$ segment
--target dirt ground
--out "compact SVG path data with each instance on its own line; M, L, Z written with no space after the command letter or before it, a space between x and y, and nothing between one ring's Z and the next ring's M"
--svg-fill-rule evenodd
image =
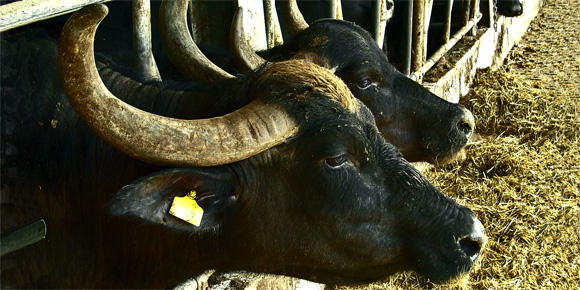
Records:
M502 67L495 71L480 71L470 93L460 101L476 115L477 137L468 147L466 160L432 170L426 174L431 181L449 195L471 208L485 225L488 235L488 243L480 266L468 277L453 285L436 285L412 273L404 273L374 284L362 287L336 287L338 289L580 289L580 31L580 0L547 0L539 15L532 23L523 39L510 53Z

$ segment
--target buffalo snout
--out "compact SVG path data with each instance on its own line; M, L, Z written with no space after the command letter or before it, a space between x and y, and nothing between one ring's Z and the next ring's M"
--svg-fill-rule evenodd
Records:
M453 129L457 130L457 135L463 139L467 141L472 135L474 131L475 127L475 121L472 113L463 106L459 105L460 112L457 117L455 124L457 126Z
M470 260L473 264L478 259L482 250L486 240L486 236L484 228L481 222L474 216L472 216L473 220L473 225L470 233L457 241L458 246L463 252Z

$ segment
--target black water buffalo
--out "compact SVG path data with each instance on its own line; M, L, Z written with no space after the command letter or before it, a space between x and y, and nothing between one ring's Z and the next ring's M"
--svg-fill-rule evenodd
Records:
M268 53L268 57L305 58L332 70L345 81L355 96L364 102L373 113L380 131L387 140L398 148L409 161L427 161L433 163L444 162L452 158L464 146L471 135L475 126L472 114L461 105L448 102L436 96L420 85L406 77L390 64L386 56L376 44L368 32L353 23L337 20L319 20L306 28L305 24L296 23L295 13L287 13L285 17L292 22L297 35L281 48L275 49Z
M504 16L509 17L514 17L519 16L523 14L523 6L520 0L496 0L495 4L497 8L497 13Z
M286 16L288 28L294 36L283 45L261 53L263 57L274 61L292 59L305 59L331 70L347 84L356 98L360 99L373 113L380 131L387 140L398 148L408 161L427 161L431 163L444 163L455 157L458 152L464 147L472 134L475 126L472 114L464 106L445 101L397 71L388 61L387 57L377 45L368 32L353 23L339 20L319 20L309 26L302 18L294 2L289 0ZM171 47L167 52L183 75L191 75L198 72L192 70L190 56L181 52L190 47L191 38L187 34L186 14L187 8L187 0L173 1L168 13L161 12L161 23L174 28L161 32L166 47Z
M3 56L2 156L2 230L15 229L43 217L48 225L47 239L2 258L2 286L25 288L157 288L171 286L208 268L224 270L240 269L289 275L326 283L346 284L373 281L409 268L435 280L447 280L470 270L478 258L485 239L483 227L470 210L449 199L426 180L380 135L370 111L350 93L349 88L329 71L314 64L297 60L270 64L244 78L233 78L208 87L202 92L181 92L137 83L102 66L100 73L111 88L123 83L115 92L126 102L118 100L100 80L92 51L94 31L108 10L102 4L81 9L67 22L60 40L59 64L63 82L43 81L59 71L55 47L46 41L31 43L22 38L4 48L12 52ZM193 98L212 98L225 102L228 94L249 103L225 115L195 121L172 118L188 111ZM174 198L196 190L195 201L204 209L200 227L189 224L167 213ZM162 116L137 109L127 103L143 108L156 108ZM212 112L212 104L201 111ZM25 78L38 80L24 83Z

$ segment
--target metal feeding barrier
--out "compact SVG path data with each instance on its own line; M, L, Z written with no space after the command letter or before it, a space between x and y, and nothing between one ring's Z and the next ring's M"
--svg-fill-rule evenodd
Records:
M404 74L419 82L426 72L431 68L460 40L471 31L474 32L484 13L489 17L483 21L489 25L494 21L492 0L373 0L368 16L372 24L369 30L381 49L388 40L385 32L388 28L387 22L392 18L394 12L400 16L396 19L403 19L403 23L397 23L393 29L399 30L404 36L399 44L402 55L401 63L398 67ZM107 0L24 0L0 5L0 32L31 23L75 11L89 4L107 2ZM275 0L238 0L238 5L244 8L245 30L248 34L248 40L254 49L263 50L282 44L283 38ZM229 21L215 21L203 15L233 15L234 5L225 1L201 1L191 0L189 7L191 30L197 43L228 48ZM327 18L344 19L341 0L327 0L323 16ZM142 24L143 28L135 32L141 45L148 45L146 41L150 36L149 28L137 13L133 20ZM149 0L134 0L135 11L147 15L149 7ZM154 61L151 56L141 55L144 70L150 70ZM158 78L158 72L150 72L152 78ZM437 48L428 47L428 43L437 43ZM435 28L439 29L437 35L430 35ZM211 26L206 24L209 20L213 21ZM148 51L136 48L135 51ZM147 21L150 16L145 16ZM147 34L140 38L141 34Z

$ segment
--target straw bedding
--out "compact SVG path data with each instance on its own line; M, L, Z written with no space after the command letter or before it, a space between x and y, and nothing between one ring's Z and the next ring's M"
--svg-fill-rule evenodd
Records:
M575 11L580 11L580 2L576 0L548 0L519 45L513 49L502 67L495 71L480 71L470 93L460 101L472 111L476 119L477 135L467 149L465 159L427 172L426 176L443 191L474 211L485 226L489 239L480 266L467 277L452 285L436 285L412 273L404 273L371 285L358 287L334 287L339 289L580 289L580 36L580 19Z

